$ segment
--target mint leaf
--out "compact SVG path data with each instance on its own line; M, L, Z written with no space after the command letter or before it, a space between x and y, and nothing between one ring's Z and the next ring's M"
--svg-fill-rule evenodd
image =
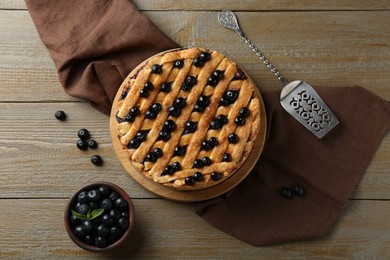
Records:
M73 210L71 210L72 214L76 217L80 219L87 220L91 220L96 218L103 214L104 210L104 209L100 208L102 209L96 209L92 211L90 211L85 215L79 213Z
M72 214L76 217L80 219L88 220L87 216L79 213L73 210L71 210Z
M91 216L90 220L94 219L98 217L103 214L104 210L105 209L100 208L102 209L96 209L91 212Z

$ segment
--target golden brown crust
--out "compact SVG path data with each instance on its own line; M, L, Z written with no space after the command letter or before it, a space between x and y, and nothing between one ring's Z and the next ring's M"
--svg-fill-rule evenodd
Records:
M116 112L118 137L131 162L136 169L146 177L158 183L180 190L193 190L211 187L227 179L238 170L248 157L255 143L260 127L260 103L255 94L255 86L252 80L244 74L237 79L239 70L237 65L219 52L198 48L189 48L165 52L149 59L142 64L128 76L122 84L123 93L117 101ZM168 120L175 121L175 129L169 131L169 138L161 140L161 132L165 132L164 123ZM170 111L179 97L185 100L185 105L179 109L179 115L173 115ZM194 168L194 161L207 157L212 161L211 165ZM211 127L212 121L222 122L216 119L219 115L226 116L227 122L217 127ZM207 96L208 104L202 106L200 110L194 109L195 105L199 104L200 96ZM148 81L154 88L148 91L147 97L142 97L140 93ZM196 122L197 126L195 131L186 132L185 128L188 121ZM152 105L158 103L161 107L154 117L149 117ZM228 92L236 95L230 103L223 105L221 99L226 98ZM214 84L209 81L215 71L223 72ZM228 141L228 136L233 133L238 136L239 142L234 144ZM196 82L187 90L184 85L190 75ZM204 145L204 141L209 143L210 138L216 138L219 142L209 147ZM186 147L185 154L174 154L177 146ZM181 169L177 169L174 173L166 169L172 165L179 163ZM167 92L161 91L161 85L169 82L171 90ZM245 122L243 125L235 123L236 117L243 117ZM240 108L247 108L249 112L247 116L240 115ZM203 179L195 181L194 174L201 171ZM156 64L162 69L157 74L151 67ZM183 66L179 68L174 65L177 60L183 60ZM223 161L223 157L227 152L231 157L231 161ZM157 156L154 151L159 148L162 156ZM204 58L200 59L202 54L210 55L209 59ZM132 115L134 107L138 109L136 116ZM194 62L201 60L201 64Z

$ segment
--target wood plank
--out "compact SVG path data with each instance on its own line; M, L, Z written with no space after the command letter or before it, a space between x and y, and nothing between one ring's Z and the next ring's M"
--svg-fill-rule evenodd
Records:
M126 190L135 198L150 198L155 196L144 189L133 180L122 168L111 144L109 129L109 118L92 108L88 103L0 103L0 153L2 166L0 168L0 185L1 189L0 198L9 198L28 197L38 198L67 197L79 187L85 184L98 180L106 180L123 185ZM358 188L352 197L358 199L390 199L390 180L389 176L390 162L389 158L390 150L390 135L389 133L382 143ZM90 129L92 136L99 144L98 150L79 151L76 147L77 131L82 128ZM103 167L96 167L90 163L90 157L94 154L101 154L105 163ZM60 122L53 117L56 110L64 110L68 115L68 121Z
M385 259L390 258L390 250L388 246L390 241L390 211L385 209L390 207L390 201L355 201L351 202L332 231L323 238L307 242L294 242L271 246L259 247L250 246L212 227L193 212L192 206L188 204L180 204L163 200L138 199L134 201L136 213L136 223L135 230L123 246L112 252L100 254L87 252L77 247L69 238L63 226L63 210L68 200L63 199L0 199L0 207L3 213L0 228L1 233L0 240L0 258L14 259L27 258L53 258L78 257L88 259L100 259L108 256L118 258L131 257L135 259L164 259L168 258L189 259L250 259L287 257L300 259L305 258L343 258L364 259L368 258Z
M204 0L196 0L198 1L186 0L179 1L171 0L133 0L140 10L218 10L222 9L259 11L273 11L296 10L389 10L390 4L387 0L376 0L372 1L360 0L330 0L326 1L318 0L305 0L301 1L281 0L259 1L250 0L244 3L240 1L230 0L216 0L212 1ZM4 9L13 10L18 9L25 10L26 6L24 0L2 0L0 3L0 9Z
M323 12L241 12L237 13L243 29L250 38L287 79L303 79L315 86L326 85L360 85L390 101L389 77L390 65L390 11L382 11L330 12ZM0 12L0 30L3 34L0 43L0 86L0 101L77 101L64 93L58 81L53 64L46 49L42 44L27 11L4 11ZM234 60L249 73L262 91L280 89L280 84L236 34L221 27L217 21L215 12L155 11L144 13L169 36L184 46L198 46L218 50ZM26 89L37 94L33 96L26 92Z

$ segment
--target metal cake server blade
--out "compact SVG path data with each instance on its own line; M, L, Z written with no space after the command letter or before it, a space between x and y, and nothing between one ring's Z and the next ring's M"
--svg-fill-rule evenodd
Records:
M235 14L229 10L224 10L219 13L218 18L219 22L225 27L236 32L243 38L245 42L260 59L271 71L284 86L281 92L280 98L280 102L283 108L317 137L321 138L334 128L339 122L337 118L311 85L303 81L298 80L290 82L287 81L254 45L249 40L240 28Z

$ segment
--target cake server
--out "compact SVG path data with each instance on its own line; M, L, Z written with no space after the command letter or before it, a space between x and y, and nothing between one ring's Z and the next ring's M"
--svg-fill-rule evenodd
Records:
M337 118L323 100L313 88L310 84L300 80L296 80L291 82L287 81L269 61L265 57L250 41L240 28L235 14L229 10L224 10L219 13L218 18L219 22L225 27L236 32L243 38L245 42L260 59L271 71L283 85L283 88L280 95L280 102L283 108L317 137L321 138L334 128L339 122Z

